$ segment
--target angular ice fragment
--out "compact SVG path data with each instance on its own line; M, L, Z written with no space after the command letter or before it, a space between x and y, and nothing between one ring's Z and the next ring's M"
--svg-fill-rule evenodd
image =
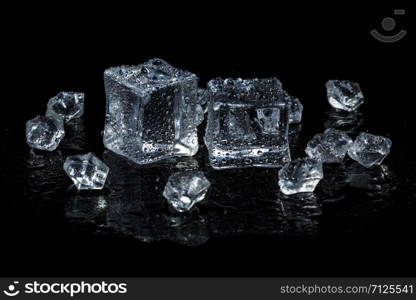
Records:
M161 59L152 59L142 65L134 66L123 66L107 69L104 74L107 103L107 112L103 139L105 147L139 164L145 164L174 156L193 156L198 150L197 132L196 127L202 120L201 109L198 105L197 90L197 77L192 73L174 68Z
M56 149L63 138L65 134L64 129L63 122L61 119L57 119L53 117L45 116L38 116L26 122L26 140L28 145L32 148L43 150L52 151Z
M61 92L55 96L48 101L46 115L51 116L58 118L63 118L64 122L68 122L74 118L78 118L82 116L84 111L84 93L70 92Z
M317 161L310 158L299 158L285 164L279 172L279 185L282 193L289 195L292 194L307 192L313 192L316 186L323 177L322 162Z
M369 134L363 132L358 136L348 150L348 154L351 158L359 163L365 167L369 168L374 165L380 165L387 155L389 154L392 143L390 139L385 137Z
M315 135L311 141L309 141L305 150L306 154L311 158L320 161L324 163L337 163L342 162L349 148L352 143L352 140L345 132L330 128L324 131L324 133Z
M182 171L172 174L169 178L164 190L163 195L167 200L168 202L176 211L181 212L189 211L195 204L203 200L210 186L210 182L208 180L201 171L190 170L188 171Z
M216 169L229 168L250 167L254 166L263 167L278 167L290 160L288 141L288 108L287 99L279 81L275 78L268 79L219 79L211 80L208 84L209 101L208 108L208 119L205 137L205 143L209 151L209 157L211 166Z
M296 124L301 123L302 120L303 106L299 100L300 99L288 95L289 109L289 124Z
M353 82L345 80L329 80L326 84L327 93L328 101L334 108L351 112L357 109L364 102L364 98L358 83Z
M92 153L86 153L88 154L75 155L67 157L64 164L63 168L66 173L74 183L78 190L98 190L103 188L106 181L107 176L109 172L109 167L99 159Z

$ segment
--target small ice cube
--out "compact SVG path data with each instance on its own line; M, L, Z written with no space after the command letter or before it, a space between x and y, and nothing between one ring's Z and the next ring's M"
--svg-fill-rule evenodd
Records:
M167 200L169 204L178 212L184 212L188 211L197 203L203 200L210 186L210 182L208 180L201 171L191 170L186 171L182 171L172 174L169 178L164 190L163 195Z
M73 182L78 190L99 190L103 188L105 184L109 171L109 167L99 159L92 153L86 153L88 154L75 155L67 157L64 164L64 170Z
M319 182L323 177L322 162L314 160L308 157L306 158L299 158L285 164L279 172L279 184L281 192L287 195L306 192L313 192L315 188Z
M53 117L45 116L38 116L26 122L26 140L28 145L32 148L43 150L52 151L56 149L63 138L65 134L64 129L63 122L61 119L57 119Z
M363 132L358 136L348 150L348 154L351 158L359 163L365 167L369 168L374 165L380 165L387 155L389 154L392 143L390 139L385 137L369 134Z
M351 112L356 110L359 106L363 104L364 98L358 83L353 82L345 80L329 80L326 84L327 93L328 101L334 108L342 110Z
M61 92L52 98L48 101L46 115L49 116L53 116L57 118L63 118L64 122L68 122L74 118L78 118L82 116L84 111L84 93L72 92Z
M349 148L352 143L352 140L345 132L330 128L324 131L324 133L315 135L311 141L309 141L305 150L306 153L310 158L321 161L324 163L337 163L342 162Z

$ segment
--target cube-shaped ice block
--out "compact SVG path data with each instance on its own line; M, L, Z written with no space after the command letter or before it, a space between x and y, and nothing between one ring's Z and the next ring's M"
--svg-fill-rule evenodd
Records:
M219 79L211 80L208 84L209 103L208 110L208 120L205 137L205 142L209 152L210 165L215 169L246 167L280 167L290 160L288 140L288 131L289 115L288 100L279 80L275 78L267 79Z
M152 59L145 63L137 66L123 66L107 69L104 74L105 88L107 101L106 118L103 140L105 147L139 164L146 164L173 156L192 156L198 151L197 132L196 127L200 121L202 111L197 102L197 77L192 73L174 68L166 62L160 59Z

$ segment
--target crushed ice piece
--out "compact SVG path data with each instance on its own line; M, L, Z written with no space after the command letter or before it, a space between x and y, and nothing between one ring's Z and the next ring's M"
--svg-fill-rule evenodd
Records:
M198 151L197 126L203 119L202 110L198 103L197 90L197 77L192 73L174 68L166 62L160 59L152 59L145 63L137 66L123 66L107 69L104 74L107 103L106 119L103 139L105 147L120 155L124 156L139 164L145 164L176 156L193 156Z
M392 143L392 141L388 138L381 136L374 135L362 132L364 133L360 133L348 150L348 154L351 158L367 168L371 167L374 165L380 165L388 154L389 154Z
M288 101L285 93L281 88L281 82L275 78L267 79L219 79L211 80L208 84L209 101L208 108L208 121L204 140L209 152L210 165L215 169L248 167L278 167L290 160L288 141Z
M26 140L28 145L32 148L49 151L55 150L65 135L63 122L61 119L57 119L53 117L47 116L38 116L33 119L29 120L26 124Z
M176 211L180 212L184 212L188 211L197 203L203 200L210 186L210 182L208 180L201 171L191 170L189 171L182 171L172 174L169 178L164 190L163 195L167 200L170 206L172 206Z
M289 124L296 124L301 123L302 119L303 110L303 106L299 100L300 99L288 95L289 109Z
M337 163L342 162L349 148L352 143L352 139L345 132L330 128L326 130L325 129L324 133L315 135L308 143L305 151L308 156L313 159L320 161L324 163Z
M345 80L329 80L326 84L327 94L328 100L332 107L342 110L351 112L356 110L359 106L363 104L364 98L358 83L353 82Z
M323 177L323 173L322 162L306 157L308 158L299 158L291 161L285 164L279 172L279 184L281 192L287 195L306 192L313 192L315 188L319 182Z
M105 184L109 171L109 167L92 153L86 153L88 154L75 155L67 157L64 163L63 169L66 173L74 183L78 190L99 190L103 188Z
M48 101L46 115L51 116L58 118L63 118L64 122L68 122L74 118L78 118L82 116L84 111L84 93L72 92L61 92L55 96Z

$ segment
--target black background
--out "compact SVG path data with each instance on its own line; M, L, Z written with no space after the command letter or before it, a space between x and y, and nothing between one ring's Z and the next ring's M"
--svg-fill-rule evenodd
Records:
M93 7L69 4L53 7L25 6L9 12L12 17L5 28L3 45L6 82L3 86L2 133L6 138L2 145L3 163L2 179L5 192L1 198L1 259L0 275L6 276L406 276L415 275L414 244L415 204L399 205L393 210L382 215L370 226L356 232L338 232L343 226L334 222L333 229L313 238L279 238L272 236L245 236L214 239L200 247L187 247L168 242L146 243L124 238L106 238L85 234L67 234L64 220L58 215L51 215L34 209L23 198L19 158L27 149L24 140L24 123L35 115L44 113L46 100L62 90L84 91L87 96L85 118L96 134L92 144L100 149L105 106L102 73L105 68L122 64L137 64L153 57L163 58L173 65L198 74L202 85L212 77L278 77L288 91L301 99L305 107L305 119L321 121L328 105L325 99L324 82L331 78L349 79L360 83L369 101L364 108L368 131L395 137L395 155L401 156L401 150L411 154L410 128L413 97L410 71L413 33L410 27L411 12L395 18L398 23L394 33L401 27L410 33L401 41L394 44L383 44L372 38L369 32L376 27L382 34L381 19L393 15L393 9L407 7L399 5L366 7L359 5L306 6L300 3L292 6L236 3L227 5L213 2L195 4L168 6L161 3L153 6L98 4ZM408 177L414 179L413 161L409 164ZM313 136L317 130L305 128L308 135Z

